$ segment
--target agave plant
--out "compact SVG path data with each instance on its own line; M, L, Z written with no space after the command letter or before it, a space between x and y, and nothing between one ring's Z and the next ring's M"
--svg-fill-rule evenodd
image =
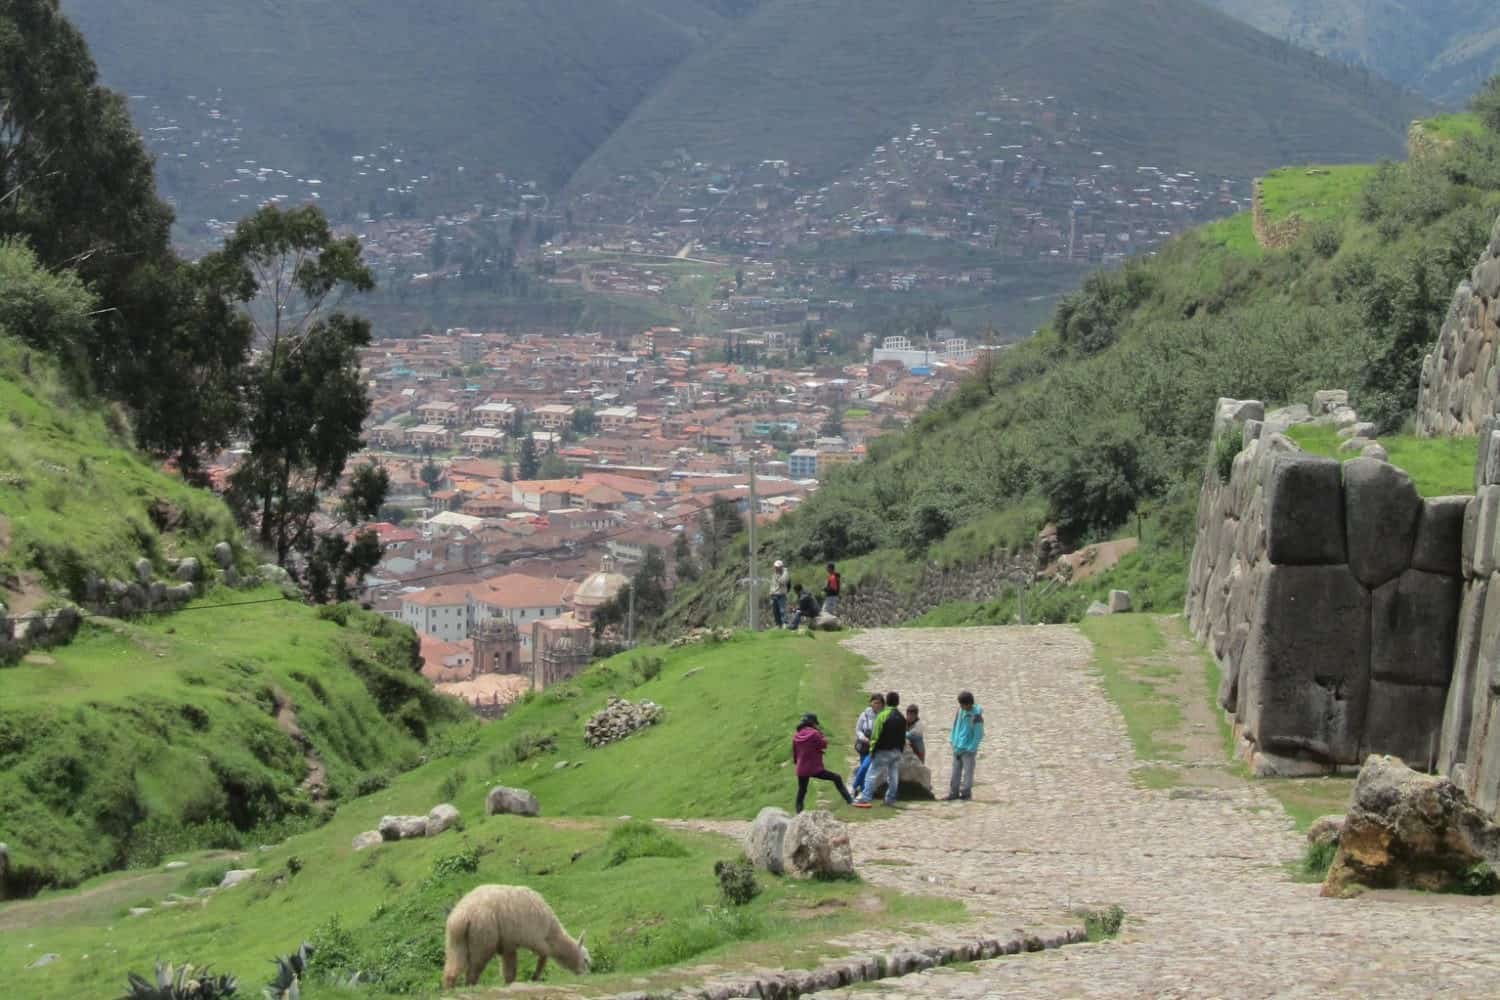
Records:
M266 1000L300 1000L300 986L305 980L309 959L315 949L305 941L293 955L272 959L277 968L276 975L263 991ZM361 974L356 972L346 977L340 977L330 981L336 986L347 987L361 985Z
M304 942L294 954L284 957L278 957L272 960L277 969L275 977L263 990L264 996L269 1000L300 1000L300 983L306 971L308 960L313 951L312 945Z
M213 975L206 967L198 969L189 964L174 966L157 961L155 965L154 983L132 973L127 973L128 991L123 1000L218 1000L234 996L238 988L237 980L231 975Z

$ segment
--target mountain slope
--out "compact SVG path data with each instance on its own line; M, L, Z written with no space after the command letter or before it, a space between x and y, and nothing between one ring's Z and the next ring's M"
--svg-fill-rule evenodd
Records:
M207 128L223 120L195 119L189 99L222 98L224 111L241 128L237 157L302 175L323 176L388 142L404 150L402 180L466 163L469 171L500 172L553 185L565 179L654 87L705 39L717 35L743 5L712 0L439 0L428 3L265 0L64 0L62 7L84 33L108 86L147 98L165 112L162 120L137 120L143 128ZM189 169L173 194L191 197L194 183L222 182L222 169L201 180ZM207 140L193 150L189 167L215 144Z
M1208 0L1213 6L1265 32L1339 60L1365 66L1380 75L1441 101L1460 104L1478 88L1486 78L1500 69L1500 8L1486 0Z
M589 186L618 172L650 166L680 147L700 161L789 159L827 177L913 121L931 124L937 116L967 117L992 104L1001 87L1018 96L1057 96L1063 105L1099 116L1088 131L1110 150L1236 176L1288 161L1372 159L1398 153L1404 127L1422 103L1364 74L1297 51L1191 0L958 0L934 8L893 0L770 0L734 31L688 58L666 83L639 107L575 178L575 186Z

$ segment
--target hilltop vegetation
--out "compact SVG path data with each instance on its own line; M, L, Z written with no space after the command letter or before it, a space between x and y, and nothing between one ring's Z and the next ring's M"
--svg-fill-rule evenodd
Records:
M1462 104L1500 65L1500 10L1487 0L1208 0L1214 6L1275 37L1285 39L1338 60L1363 66L1390 80L1450 104Z
M1280 171L1265 178L1263 195L1280 220L1307 220L1285 250L1260 247L1247 214L1186 234L1152 258L1092 276L1059 306L1048 329L985 363L953 396L921 416L908 431L873 441L867 462L837 470L802 508L764 536L763 558L789 557L805 564L840 559L911 586L921 565L936 562L973 528L1031 510L1031 530L1050 519L1073 544L1104 539L1142 519L1152 527L1141 552L1120 570L1139 575L1170 609L1180 594L1153 582L1181 576L1214 403L1219 396L1305 402L1318 387L1348 387L1358 411L1386 433L1400 429L1416 402L1421 359L1435 339L1455 287L1474 265L1500 213L1500 133L1480 128L1439 152L1400 165ZM673 625L728 614L722 595L735 593L727 577L710 575L676 596ZM971 560L989 551L1030 547L1030 534L1013 525L960 546ZM1452 482L1441 456L1430 456L1434 482ZM1076 593L1054 610L1065 618L1083 610Z
M1191 0L1010 0L956 0L936 7L889 0L826 0L817 4L772 0L715 43L694 53L638 107L573 180L583 188L615 173L651 167L679 148L704 161L782 159L807 165L814 177L833 174L913 122L972 115L1001 87L1033 96L1057 95L1065 105L1090 109L1099 116L1088 128L1122 156L1236 175L1312 158L1367 160L1397 153L1406 124L1421 111L1423 103L1386 83L1277 42Z

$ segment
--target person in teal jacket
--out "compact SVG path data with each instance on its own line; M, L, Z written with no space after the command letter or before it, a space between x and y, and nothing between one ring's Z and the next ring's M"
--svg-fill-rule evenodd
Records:
M975 764L978 750L982 741L984 721L981 708L976 705L972 693L966 690L958 695L958 710L955 715L949 738L953 756L949 792L944 801L971 799Z

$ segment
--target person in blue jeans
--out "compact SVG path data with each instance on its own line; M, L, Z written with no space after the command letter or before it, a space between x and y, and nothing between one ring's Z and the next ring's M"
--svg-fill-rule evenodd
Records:
M854 745L859 757L859 761L848 786L857 793L862 787L871 762L871 735L875 719L884 708L884 696L878 693L873 693L870 698L868 707L862 712L857 721L854 736Z
M898 692L892 691L885 694L885 707L876 718L872 729L871 762L858 797L853 804L858 808L871 808L872 793L879 777L885 776L885 805L890 806L895 804L899 787L901 758L906 744L906 723L904 714L899 711L900 699Z
M969 800L971 796L977 752L982 741L984 721L981 708L976 705L973 694L966 690L958 694L958 710L955 715L949 738L953 759L950 777L949 793L944 800Z

